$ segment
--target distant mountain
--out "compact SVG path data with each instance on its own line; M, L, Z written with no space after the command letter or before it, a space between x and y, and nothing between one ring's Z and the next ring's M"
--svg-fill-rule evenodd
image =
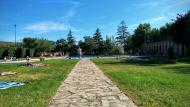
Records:
M1 47L14 46L16 44L14 42L10 42L0 41L0 47Z

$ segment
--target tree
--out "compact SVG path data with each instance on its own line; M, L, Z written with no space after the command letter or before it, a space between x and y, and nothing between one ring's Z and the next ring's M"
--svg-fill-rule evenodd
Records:
M69 32L67 36L67 43L71 45L75 45L75 41L76 42L73 35L72 36L72 31L70 29Z
M175 31L173 27L173 23L166 23L165 25L160 28L160 35L159 40L172 40L172 36L173 36Z
M37 39L35 38L26 37L28 38L24 38L23 41L23 46L26 48L31 48L29 49L33 48L36 48L37 44Z
M77 47L75 43L76 42L73 35L72 36L72 31L70 30L67 36L67 51L68 51L70 55L76 55L77 53Z
M175 41L177 44L180 43L183 45L182 47L184 51L184 44L190 51L190 41L189 43L190 37L190 29L189 31L190 27L190 11L187 12L187 13L183 15L179 14L178 15L174 23L174 26L175 32L173 36L174 43Z
M85 41L84 43L81 39L78 43L78 45L83 51L83 55L85 52L85 55L87 50L86 46Z
M82 49L85 54L88 55L93 55L95 50L95 44L93 38L92 38L89 36L84 36L84 43L83 41L79 41L79 45Z
M118 36L116 38L117 41L116 41L118 44L123 46L126 45L127 37L129 34L127 31L126 23L123 21L122 20L119 27L118 25L117 34Z
M141 49L141 47L145 42L149 42L150 35L149 37L151 30L151 28L149 23L143 23L145 24L141 24L135 29L134 34L133 42L135 47L136 48Z
M56 51L58 51L62 53L62 56L65 52L66 54L66 46L67 44L65 39L60 39L56 41Z
M25 52L26 48L23 48L19 47L17 48L16 48L14 56L17 58L21 58L25 56Z
M89 36L85 36L84 39L85 45L86 43L86 49L89 50L85 53L94 54L95 52L94 53L96 46L94 43L94 42L93 38Z
M37 45L35 54L36 54L38 57L40 53L40 55L43 54L45 52L51 52L53 49L54 51L55 45L53 41L50 41L46 39L37 39Z
M95 44L96 48L95 47L95 52L97 55L102 53L103 51L103 39L99 28L97 28L95 33L93 37L93 40Z
M93 37L95 44L99 44L103 39L102 40L102 36L99 28L97 28L95 33Z
M112 43L112 39L110 37L106 36L105 44L104 49L104 53L108 55L110 55L114 53L114 47L115 45L113 41Z
M150 33L149 41L152 42L156 42L160 40L160 30L156 28L153 28Z
M126 42L127 42L127 46L126 44L125 47L124 47L126 51L128 51L130 53L133 51L134 47L134 46L133 43L134 45L132 38L133 40L133 37L135 36L131 35L129 36L128 37L128 38Z
M23 41L23 47L26 48L25 51L22 52L26 52L22 54L24 54L24 57L28 56L33 57L36 50L36 53L37 51L38 43L37 41L39 40L36 38L26 37L28 38L24 38ZM40 56L38 55L36 54L36 56Z

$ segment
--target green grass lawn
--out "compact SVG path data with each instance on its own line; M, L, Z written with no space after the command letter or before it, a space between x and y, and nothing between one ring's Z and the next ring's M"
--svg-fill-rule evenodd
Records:
M0 90L0 107L45 107L47 106L49 102L55 94L59 86L67 76L78 60L76 60L72 59L72 60L63 59L61 60L54 60L44 61L43 63L47 64L51 64L51 66L49 67L29 67L17 66L17 64L0 64L0 72L6 71L10 71L17 72L17 74L13 76L6 76L0 77L0 81L13 81L24 82L27 84L26 85L18 87L14 87L4 90ZM37 62L40 63L42 62Z
M145 59L141 61L135 61L123 59L116 59L112 58L114 59L93 59L93 60L111 80L119 86L121 90L129 96L138 106L151 107L190 107L190 60L186 60L182 59L176 64L166 64L165 59L161 60L158 58L153 58Z

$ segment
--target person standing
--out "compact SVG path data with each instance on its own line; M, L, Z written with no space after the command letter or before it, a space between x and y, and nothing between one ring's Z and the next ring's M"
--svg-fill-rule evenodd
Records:
M82 49L80 47L77 49L79 57L80 59L82 55Z
M32 65L31 60L32 59L28 56L26 57L27 63L25 64L29 65Z

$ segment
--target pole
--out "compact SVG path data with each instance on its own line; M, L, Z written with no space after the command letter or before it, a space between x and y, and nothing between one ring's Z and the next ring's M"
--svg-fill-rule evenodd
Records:
M16 41L16 24L14 25L15 29L15 48L17 46Z

